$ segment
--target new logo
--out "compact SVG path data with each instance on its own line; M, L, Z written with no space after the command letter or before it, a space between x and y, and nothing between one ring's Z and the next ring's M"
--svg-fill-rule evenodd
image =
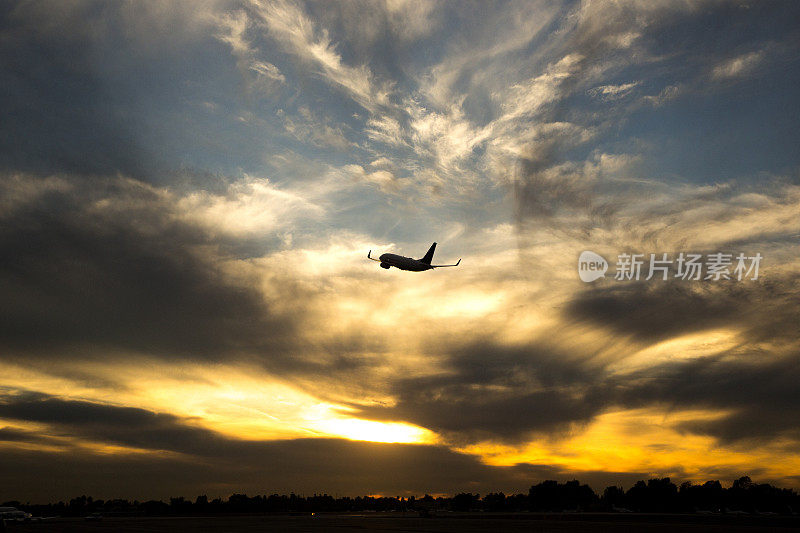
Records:
M600 278L603 278L608 268L608 262L600 255L590 251L583 251L580 255L578 261L578 271L580 278L583 282L592 282Z

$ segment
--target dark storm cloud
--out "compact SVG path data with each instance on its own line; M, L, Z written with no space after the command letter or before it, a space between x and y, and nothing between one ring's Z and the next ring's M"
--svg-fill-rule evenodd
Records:
M505 393L490 390L485 392L478 384L450 385L431 384L425 380L399 384L398 404L390 408L364 408L359 416L408 421L433 430L456 442L475 442L483 439L522 442L534 433L547 431L553 434L570 429L576 424L588 422L601 411L603 405L592 402L581 389L547 390L539 392L509 391Z
M632 335L643 341L658 341L679 335L728 326L745 331L743 342L776 339L796 339L800 332L800 313L796 305L796 295L800 287L800 278L793 276L769 277L760 281L695 282L679 281L611 285L581 291L566 304L565 319L610 327L619 333Z
M55 182L31 177L3 176L1 185L10 200L0 218L0 298L4 303L0 312L0 343L7 354L22 353L39 357L63 357L64 353L113 356L114 352L135 352L164 356L216 357L239 352L279 354L294 330L293 318L274 316L258 292L244 280L232 281L215 262L219 260L200 249L213 246L202 229L180 220L169 201L160 192L128 180L57 178ZM15 203L13 198L41 189Z
M565 313L569 318L608 326L623 334L631 334L645 341L655 341L667 339L677 334L683 334L731 324L740 321L749 314L747 309L749 293L743 291L739 298L710 286L696 288L684 282L676 282L665 284L642 283L634 285L629 284L582 291L566 305Z
M693 361L667 363L627 377L625 382L617 383L618 403L628 407L657 405L691 409L702 408L725 412L717 419L683 422L677 427L687 432L712 436L725 443L771 442L780 435L794 439L800 437L800 398L797 385L800 375L800 354L795 346L786 355L752 349L738 350L735 357L728 353Z
M213 432L188 425L185 420L173 415L158 413L139 408L116 406L85 401L65 400L38 393L7 394L0 399L0 418L20 421L50 424L61 436L73 436L109 444L154 450L165 450L201 456L215 456L223 454L233 446L240 452L247 448L246 444L235 446L238 441L227 439Z
M622 376L610 376L604 380L602 397L607 404L634 408L648 406L667 406L691 409L708 409L727 412L715 421L702 420L682 424L681 429L689 432L710 435L726 442L769 439L779 435L797 435L800 430L800 398L796 384L800 378L800 357L796 341L800 333L800 317L796 303L798 276L771 276L757 283L642 283L624 287L608 286L580 292L565 308L565 319L606 327L622 335L630 335L639 342L654 343L687 334L720 328L730 328L738 332L738 342L734 347L697 360L669 362Z
M721 413L719 420L682 423L678 430L713 436L724 442L763 440L780 435L797 435L800 430L800 400L796 385L800 372L796 342L800 320L796 304L797 278L791 275L757 283L704 284L674 283L602 287L581 292L565 306L564 320L579 329L588 324L610 330L616 338L628 336L644 347L683 335L719 328L731 328L739 332L738 344L697 360L669 362L631 373L612 372L591 353L568 353L543 343L511 348L487 341L452 349L443 364L446 371L439 375L396 379L391 388L398 402L391 407L359 406L361 417L412 422L441 433L456 443L486 439L520 443L535 434L565 432L592 421L598 415L616 408L669 408L714 410Z
M458 441L472 441L484 438L521 441L536 431L562 431L590 420L607 405L594 397L597 393L594 383L598 378L598 369L588 362L547 347L530 346L511 348L485 341L455 349L446 360L447 374L426 377L401 379L393 384L398 403L391 407L361 407L361 416L383 419L410 421L438 432Z
M8 427L0 427L0 442L16 442L39 443L44 443L49 440L35 432Z
M191 425L191 420L139 409L60 399L42 393L6 393L0 400L0 418L49 424L48 434L60 436L61 440L50 444L70 447L63 437L73 437L94 442L173 452L181 455L138 454L96 455L78 447L72 448L69 454L5 449L0 462L4 475L3 497L20 497L25 494L35 494L37 498L64 497L63 491L148 497L207 492L224 495L236 491L261 492L335 492L348 494L356 487L363 492L395 494L473 490L526 490L531 483L548 478L562 479L583 474L582 479L602 484L632 480L640 474L604 472L564 472L553 466L522 464L511 467L495 467L484 465L474 456L457 453L440 446L371 443L331 439L301 439L281 441L242 441ZM18 430L0 429L0 440L41 443L43 437ZM153 479L158 479L158 494L153 493Z

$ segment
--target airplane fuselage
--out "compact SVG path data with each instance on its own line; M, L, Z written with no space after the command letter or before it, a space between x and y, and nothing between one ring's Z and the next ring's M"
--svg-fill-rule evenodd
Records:
M381 263L380 266L387 269L391 267L395 267L401 270L412 271L416 272L429 270L433 268L431 265L412 258L390 253L384 253L379 258Z
M460 264L461 258L457 263L450 265L435 265L431 264L437 243L434 242L423 257L419 259L415 259L390 253L383 254L377 259L371 256L371 250L367 253L367 258L371 260L380 262L380 266L385 269L393 267L397 268L401 270L417 272L431 270L435 268L446 267L455 267Z

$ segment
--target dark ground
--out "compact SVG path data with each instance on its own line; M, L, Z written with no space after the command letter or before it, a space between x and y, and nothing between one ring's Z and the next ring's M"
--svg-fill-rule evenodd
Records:
M194 517L105 517L97 522L74 518L54 518L42 522L12 523L7 525L7 533L30 532L54 533L91 532L150 533L184 531L209 532L241 532L274 531L291 533L314 532L362 533L366 531L447 533L452 532L493 532L500 531L523 532L671 532L675 531L732 532L768 532L800 530L800 516L666 515L644 514L587 514L527 513L508 515L473 513L447 513L429 518L425 518L397 513L368 513L364 514L333 514L310 516L267 515Z

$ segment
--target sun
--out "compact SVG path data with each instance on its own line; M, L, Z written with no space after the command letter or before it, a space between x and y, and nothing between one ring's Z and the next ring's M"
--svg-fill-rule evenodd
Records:
M415 425L403 423L388 423L352 418L342 418L340 419L331 419L317 422L316 429L329 435L354 440L387 443L412 443L416 444L431 443L435 441L435 434L429 430Z

